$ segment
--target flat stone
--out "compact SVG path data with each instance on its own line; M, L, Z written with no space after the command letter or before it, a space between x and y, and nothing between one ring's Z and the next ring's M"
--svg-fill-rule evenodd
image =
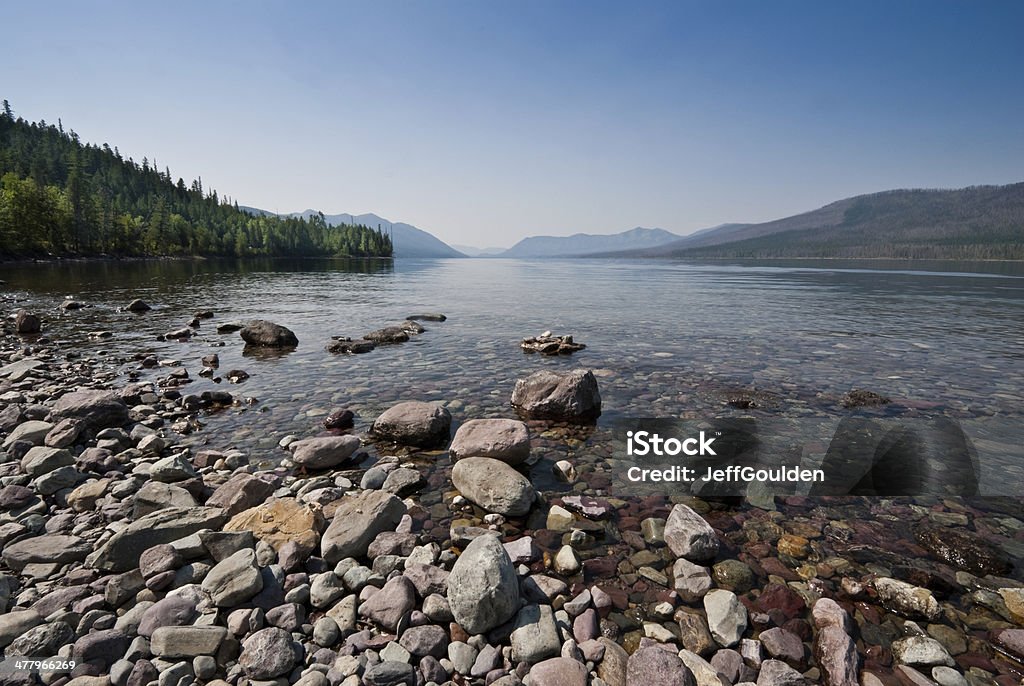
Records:
M102 547L91 554L85 562L89 566L115 572L122 572L133 568L142 552L158 543L169 543L193 534L202 529L216 529L224 524L226 517L220 508L197 507L193 508L168 508L152 513L134 521L110 538Z
M698 686L693 674L676 654L654 646L638 648L628 659L625 683L629 685L658 686Z
M474 419L466 422L459 427L449 448L449 454L454 461L467 457L487 457L499 460L513 466L526 461L530 454L530 438L527 426L521 421L509 419Z
M306 551L315 551L320 541L319 533L323 528L323 516L319 509L304 505L294 498L274 498L258 506L243 511L232 517L222 528L226 531L251 531L256 540L265 542L278 552L287 542L294 542Z
M91 553L92 547L88 542L75 536L52 534L45 535L24 539L4 546L2 553L3 560L12 570L21 571L27 565L37 563L64 564L70 562L82 561Z
M227 629L219 626L163 626L154 630L151 639L151 649L154 655L166 659L190 658L202 655L215 655L227 633Z

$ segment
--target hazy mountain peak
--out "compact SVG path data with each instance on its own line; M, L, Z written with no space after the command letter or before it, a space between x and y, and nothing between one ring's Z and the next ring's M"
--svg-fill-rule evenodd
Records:
M556 257L577 256L614 251L652 248L679 240L680 236L659 228L636 227L616 234L596 234L578 233L567 236L535 236L524 239L500 255L502 257Z

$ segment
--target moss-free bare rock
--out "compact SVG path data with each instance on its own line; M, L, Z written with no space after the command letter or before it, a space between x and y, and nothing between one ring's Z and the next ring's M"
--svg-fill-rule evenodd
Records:
M512 395L511 404L523 415L530 418L582 422L593 422L601 413L601 399L596 378L590 370L575 370L564 372L541 370L524 379L517 380Z
M381 532L394 531L406 511L406 506L398 497L386 492L369 490L343 497L335 512L333 519L322 537L321 548L323 558L332 564L348 557L364 557L370 544Z
M376 419L372 427L373 433L382 438L404 445L427 448L437 447L447 442L450 434L451 416L448 410L439 402L406 401L389 408Z
M504 462L486 457L470 457L458 461L452 469L452 482L463 496L488 511L508 516L523 516L529 512L536 497L536 493L530 481L522 474Z

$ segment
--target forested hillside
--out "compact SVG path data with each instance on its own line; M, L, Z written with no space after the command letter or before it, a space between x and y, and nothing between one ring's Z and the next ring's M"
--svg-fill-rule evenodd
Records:
M200 178L187 185L181 177L174 181L169 168L160 169L156 160L124 158L116 147L83 143L72 130L42 121L33 124L15 116L6 100L0 113L0 257L19 257L112 255L127 256L187 255L196 256L391 256L391 239L381 231L360 225L329 226L319 214L305 219L252 215L203 186Z

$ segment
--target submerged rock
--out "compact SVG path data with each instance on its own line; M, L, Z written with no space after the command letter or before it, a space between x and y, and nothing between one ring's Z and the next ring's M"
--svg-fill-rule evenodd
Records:
M41 322L39 317L32 313L22 309L17 312L15 316L15 329L18 334L38 334L41 329Z
M601 413L601 399L596 378L590 370L576 370L565 372L543 370L534 373L524 379L517 380L512 395L511 404L523 415L530 418L585 422L594 421Z
M1013 568L1009 557L1006 553L981 539L980 535L946 527L922 526L915 530L915 537L920 544L939 559L961 569L980 575L1004 575Z
M353 341L351 338L340 338L333 341L326 346L327 352L336 353L361 354L370 352L375 349L376 345L373 341L362 339Z
M430 321L443 322L447 319L446 315L439 313L425 313L423 314L416 314L406 317L407 320L413 321L417 320Z

